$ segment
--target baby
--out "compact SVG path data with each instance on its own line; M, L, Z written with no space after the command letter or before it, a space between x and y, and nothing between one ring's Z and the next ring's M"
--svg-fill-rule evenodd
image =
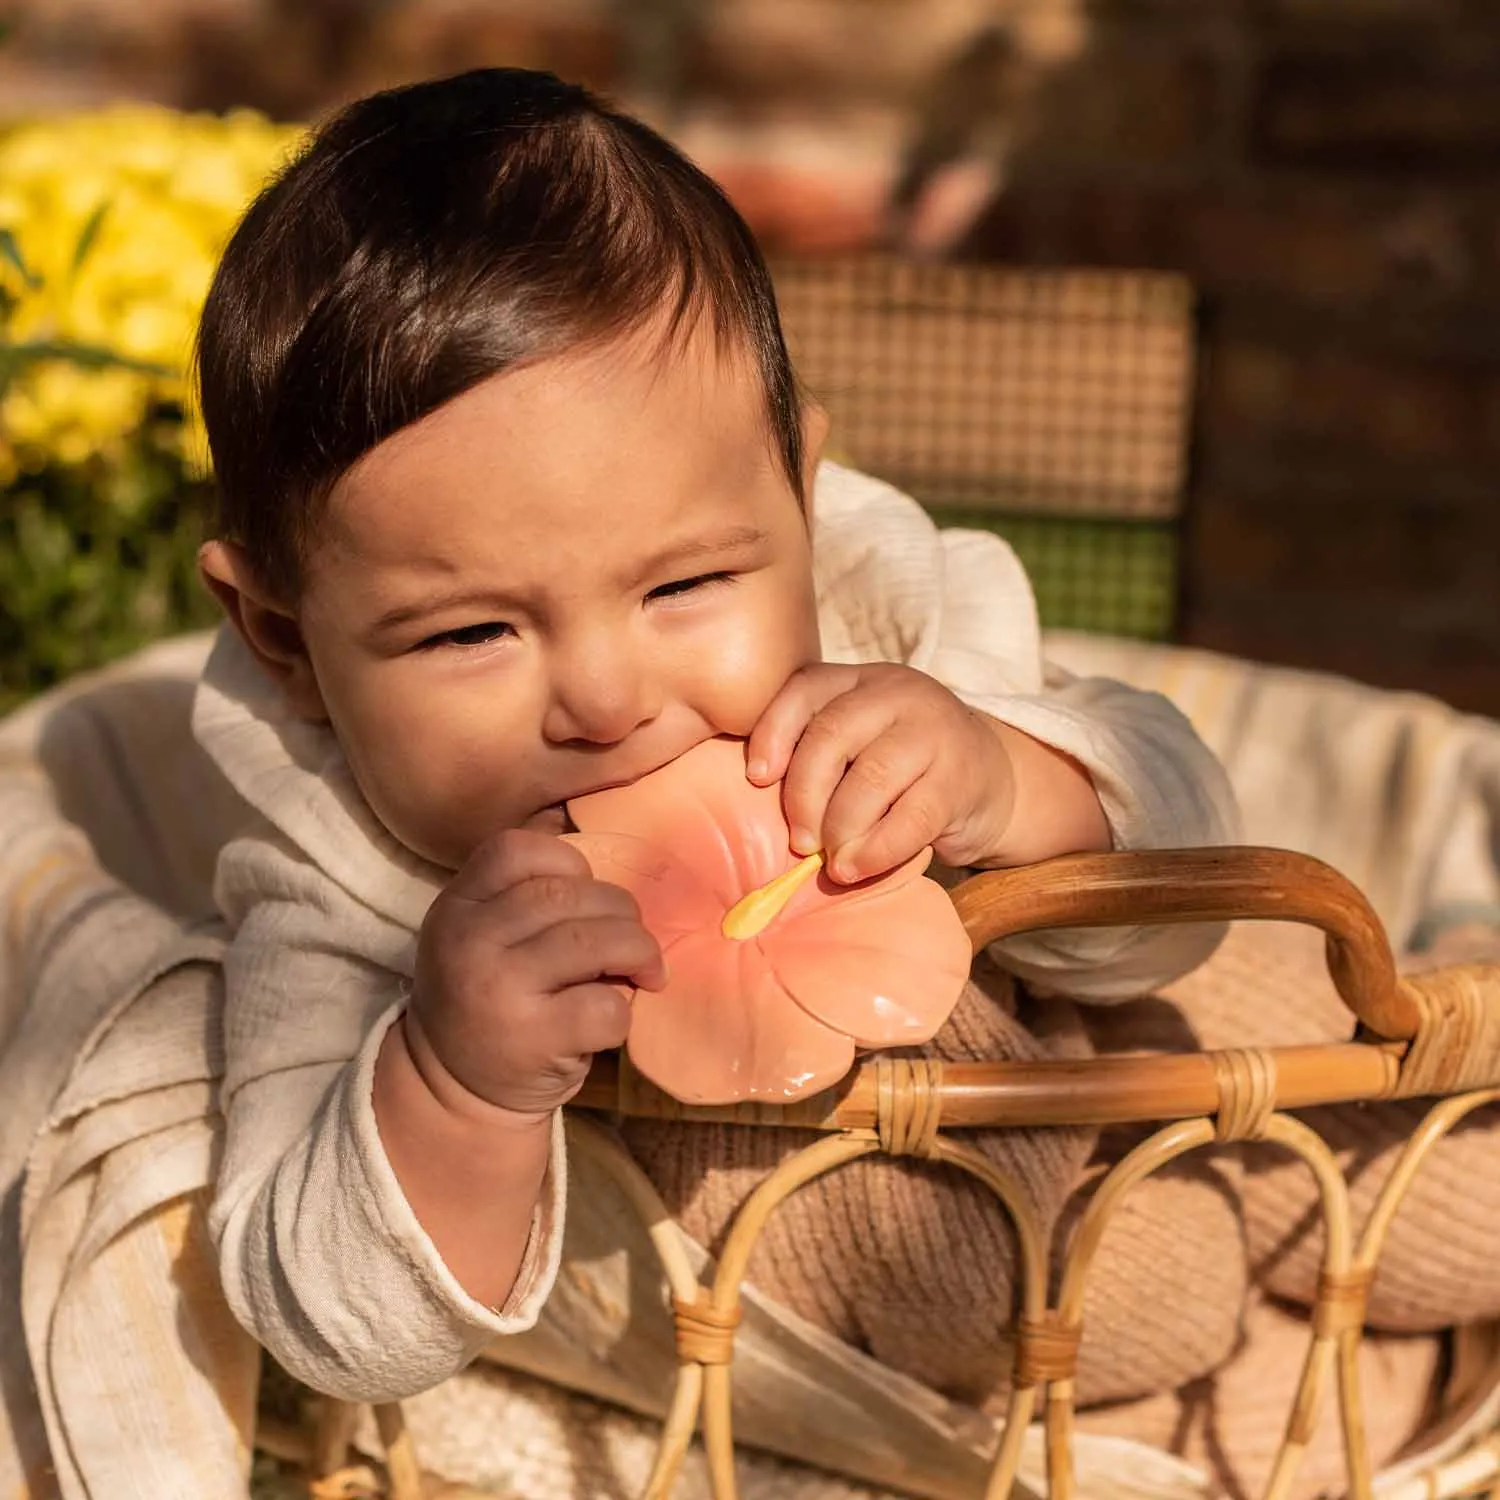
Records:
M562 840L568 798L642 777L713 735L743 737L751 780L778 783L797 851L826 850L832 879L854 883L931 848L950 867L1018 865L1073 851L1221 842L1233 836L1234 812L1224 776L1182 717L1160 697L1044 671L1028 581L1009 548L988 534L937 531L910 499L818 457L826 421L797 388L768 276L749 231L717 188L658 135L549 75L495 69L373 96L336 116L251 208L226 252L205 308L199 348L203 406L223 500L218 531L200 562L229 619L198 689L194 732L258 818L220 857L216 898L236 933L227 970L226 1143L211 1220L230 1306L277 1359L317 1389L384 1400L430 1387L536 1316L557 1268L566 1182L560 1116L596 1053L624 1042L630 1010L616 983L660 986L663 960L631 901ZM1193 928L1046 934L1004 945L1006 966L1044 984L1105 998L1134 994L1199 962L1218 934Z

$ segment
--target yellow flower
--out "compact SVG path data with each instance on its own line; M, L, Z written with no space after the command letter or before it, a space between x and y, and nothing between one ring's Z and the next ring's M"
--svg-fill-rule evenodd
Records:
M29 363L0 401L0 470L117 451L153 409L167 402L185 409L189 403L187 372L196 325L218 256L248 202L300 141L301 127L278 126L246 110L218 118L135 104L12 125L0 133L0 227L10 231L35 283L28 283L14 266L0 265L0 291L14 306L0 337L14 343L69 343L107 352L142 368L84 368L55 358ZM179 439L184 456L205 466L200 425L191 419Z
M37 364L27 377L13 383L0 409L0 423L17 452L25 458L43 453L65 464L79 464L92 456L112 454L141 420L141 378L123 370L86 370L62 361L48 361Z

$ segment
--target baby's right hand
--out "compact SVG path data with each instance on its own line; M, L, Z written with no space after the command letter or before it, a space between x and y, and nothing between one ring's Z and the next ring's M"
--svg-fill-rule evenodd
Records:
M451 1086L429 1075L433 1061L466 1091L494 1106L526 1116L544 1116L571 1098L581 1086L594 1053L622 1045L630 1024L630 1002L611 979L654 990L665 983L666 971L658 944L643 926L632 895L593 877L583 854L554 836L525 830L507 830L482 843L432 904L419 936L414 990L404 1022L413 1059L438 1094L451 1094Z

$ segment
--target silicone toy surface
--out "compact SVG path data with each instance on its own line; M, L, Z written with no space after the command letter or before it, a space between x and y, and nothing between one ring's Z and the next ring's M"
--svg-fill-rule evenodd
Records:
M640 1073L685 1103L712 1104L751 1099L779 1103L828 1087L849 1071L857 1048L905 1046L928 1041L949 1015L968 976L972 947L944 889L923 875L930 851L879 878L849 887L828 880L817 855L802 861L791 851L778 786L756 787L746 778L743 741L715 738L630 786L592 793L568 804L579 833L567 836L584 854L597 877L629 889L665 955L670 977L663 991L635 990L627 1053Z

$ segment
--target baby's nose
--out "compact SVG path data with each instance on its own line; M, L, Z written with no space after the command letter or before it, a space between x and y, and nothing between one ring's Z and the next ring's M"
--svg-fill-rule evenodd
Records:
M543 730L545 737L553 742L584 741L598 745L620 742L657 715L660 707L660 692L637 665L613 653L601 655L580 665L578 669L556 677Z

